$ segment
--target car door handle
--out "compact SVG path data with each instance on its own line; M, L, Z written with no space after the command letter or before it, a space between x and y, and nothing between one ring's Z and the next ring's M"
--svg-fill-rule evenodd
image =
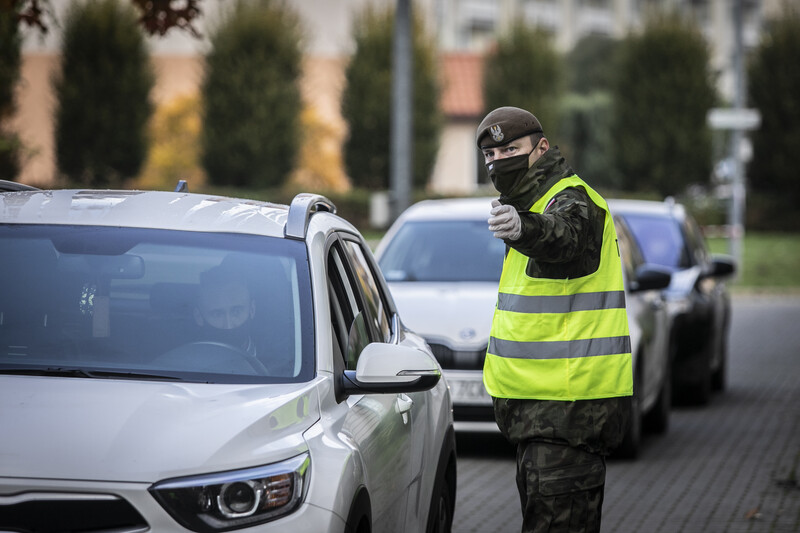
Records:
M396 409L399 414L404 414L410 411L413 406L413 401L410 397L402 393L397 395L396 404Z

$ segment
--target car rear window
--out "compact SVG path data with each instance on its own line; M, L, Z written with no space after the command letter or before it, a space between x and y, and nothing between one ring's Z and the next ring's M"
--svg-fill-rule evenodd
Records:
M83 376L181 380L223 383L263 383L308 381L313 375L313 318L306 250L303 242L249 235L88 226L0 225L0 372L56 374L69 372Z
M500 277L505 248L503 241L495 238L488 228L485 220L450 220L448 221L412 221L402 225L386 247L379 262L381 268L387 281L455 281L498 282Z

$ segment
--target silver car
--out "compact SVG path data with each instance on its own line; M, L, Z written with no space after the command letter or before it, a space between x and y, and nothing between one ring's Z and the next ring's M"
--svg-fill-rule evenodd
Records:
M0 495L0 531L210 532L235 530L259 532L449 532L455 503L455 443L450 396L441 369L423 339L405 327L370 251L356 228L334 214L335 206L320 195L298 195L290 206L184 192L68 190L0 192Z
M453 399L456 428L460 430L496 430L491 399L483 387L482 372L506 245L488 230L487 222L492 198L461 199L427 200L411 206L392 225L376 248L376 257L405 321L426 339L444 369Z
M487 223L492 197L422 201L408 208L389 229L376 248L376 256L406 324L426 339L443 368L452 393L457 431L496 431L491 400L483 387L482 372L506 245L489 231ZM642 423L653 421L649 425L660 432L667 429L669 410L668 322L659 288L668 286L670 277L664 270L644 264L635 242L627 238L621 247L625 256L627 301L635 370L635 415L622 450L623 455L634 456L638 453Z

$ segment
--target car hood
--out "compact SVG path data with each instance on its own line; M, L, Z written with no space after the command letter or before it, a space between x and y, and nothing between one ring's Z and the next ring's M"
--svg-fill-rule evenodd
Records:
M285 458L305 448L302 432L319 419L319 401L314 383L283 385L225 385L147 382L53 377L0 376L0 475L13 477L151 482L171 477L227 470L264 464Z
M498 282L391 282L389 286L403 322L412 330L429 340L443 341L455 348L466 349L484 349L488 340L497 297Z

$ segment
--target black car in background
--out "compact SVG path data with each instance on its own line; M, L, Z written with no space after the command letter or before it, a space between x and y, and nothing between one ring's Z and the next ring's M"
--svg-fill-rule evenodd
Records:
M727 256L710 254L703 235L697 223L682 205L669 199L663 202L632 200L610 200L609 206L618 223L626 227L636 240L647 263L663 266L672 273L670 285L664 292L671 320L670 353L672 364L673 400L705 405L710 399L712 390L723 390L725 386L729 328L731 311L730 298L725 279L735 272L734 260Z

